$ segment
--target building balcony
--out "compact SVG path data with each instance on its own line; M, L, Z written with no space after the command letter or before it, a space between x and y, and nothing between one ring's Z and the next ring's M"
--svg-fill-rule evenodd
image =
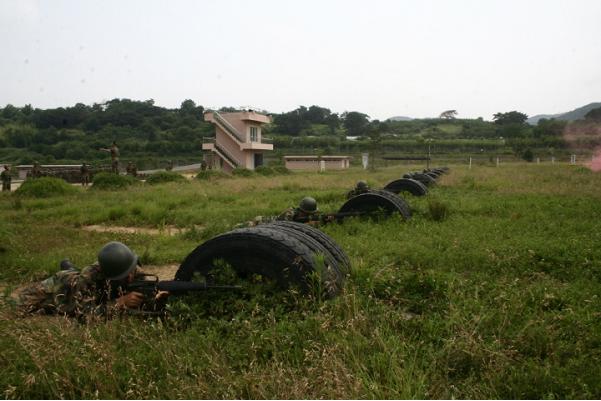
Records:
M273 144L257 142L244 142L246 143L241 143L240 146L241 150L273 150Z

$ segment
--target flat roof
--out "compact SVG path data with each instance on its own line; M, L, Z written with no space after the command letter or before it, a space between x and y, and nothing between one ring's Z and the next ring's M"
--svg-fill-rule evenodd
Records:
M316 156L318 155L312 156L300 155L296 156L292 155L293 156L284 156L284 159L298 159L305 160L320 159L324 160L325 159L333 159L338 160L345 159L349 159L352 157L348 156Z

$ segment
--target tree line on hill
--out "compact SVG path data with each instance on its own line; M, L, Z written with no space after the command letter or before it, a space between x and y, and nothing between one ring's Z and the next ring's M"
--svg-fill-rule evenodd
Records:
M202 139L214 136L214 127L203 119L204 107L189 99L182 102L179 108L170 109L155 105L153 100L139 101L127 99L115 99L102 103L96 103L90 106L79 103L71 107L44 109L8 105L0 109L0 160L17 163L29 163L37 159L44 163L106 159L106 154L98 151L99 147L105 147L116 140L122 153L137 158L199 158ZM423 152L425 142L433 141L441 149L451 152L468 152L484 148L493 151L509 147L519 155L527 149L560 149L566 146L563 135L568 124L585 124L601 120L601 108L591 110L582 122L569 122L542 118L535 127L526 123L528 116L517 111L495 113L492 123L481 119L457 119L455 110L445 111L437 118L404 121L372 120L367 114L356 111L333 113L330 109L314 105L309 107L301 106L292 111L273 115L273 123L265 127L264 135L273 138L276 149L293 152L297 151L359 152L377 148L389 151L410 151ZM225 112L238 110L230 106L219 110Z

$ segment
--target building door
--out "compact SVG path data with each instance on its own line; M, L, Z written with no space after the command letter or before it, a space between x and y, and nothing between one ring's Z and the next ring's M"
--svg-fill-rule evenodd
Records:
M254 168L256 168L263 165L263 154L261 153L255 153L254 156Z

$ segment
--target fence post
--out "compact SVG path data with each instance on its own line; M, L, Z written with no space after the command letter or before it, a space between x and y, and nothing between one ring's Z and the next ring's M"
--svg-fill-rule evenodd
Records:
M499 167L500 162L500 158L498 156L496 159L496 167Z
M473 168L472 167L472 158L470 155L469 160L469 169Z
M551 163L554 164L555 164L555 158L553 155L551 158Z
M540 157L537 157L537 164L540 164Z

